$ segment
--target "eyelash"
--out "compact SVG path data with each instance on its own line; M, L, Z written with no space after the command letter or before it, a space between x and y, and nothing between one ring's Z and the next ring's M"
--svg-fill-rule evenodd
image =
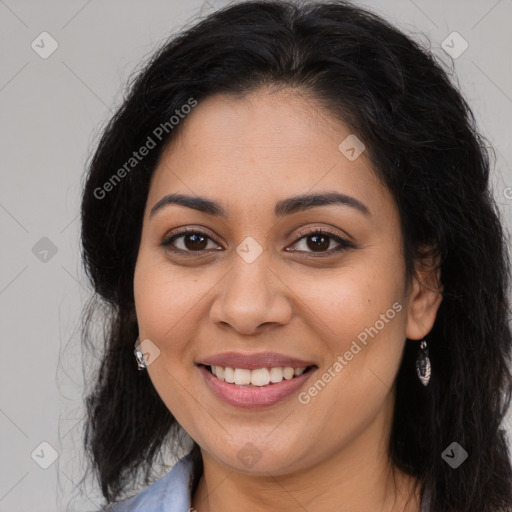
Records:
M355 246L347 240L325 229L314 229L309 231L298 233L299 237L292 245L296 244L303 239L315 235L325 235L339 244L337 248L327 251L318 253L311 251L287 251L290 252L296 252L309 254L314 257L327 257L350 248L355 248ZM200 256L204 256L205 249L198 251L193 251L178 249L171 244L177 239L190 234L196 234L211 240L220 245L220 243L212 237L200 230L186 228L164 239L161 245L171 252L189 257Z

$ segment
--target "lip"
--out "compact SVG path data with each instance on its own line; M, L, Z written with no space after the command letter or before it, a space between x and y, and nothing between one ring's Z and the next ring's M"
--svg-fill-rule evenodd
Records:
M299 368L316 365L314 361L308 361L285 355L273 352L252 353L252 354L237 352L224 352L226 353L217 354L197 362L197 364L201 364L207 366L218 366L234 368L253 369L277 367L288 367Z
M237 407L247 409L252 409L270 406L282 401L296 393L310 377L316 371L317 367L313 368L299 376L290 379L260 387L257 386L249 387L238 386L221 380L214 376L205 366L201 365L198 367L207 385L214 395L227 404Z

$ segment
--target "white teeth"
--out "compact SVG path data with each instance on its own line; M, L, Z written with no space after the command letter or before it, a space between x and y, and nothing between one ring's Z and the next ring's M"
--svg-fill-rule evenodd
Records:
M283 377L287 380L289 380L293 378L294 376L294 369L290 367L285 367L283 370Z
M234 369L227 367L224 370L224 380L229 383L234 383Z
M303 374L306 368L304 367L297 368L287 367L282 367L262 368L253 370L236 368L224 367L212 365L211 372L220 380L240 386L265 386L271 383L280 383L283 379L288 380Z
M282 381L283 379L283 369L279 367L275 367L270 369L270 381L273 383L277 383Z
M220 379L224 379L225 370L223 367L219 366L212 366L212 369L215 368L215 372L214 374Z
M263 386L269 384L270 380L270 372L266 367L261 369L251 370L251 384L254 386Z
M238 369L238 368L234 370L234 383L237 385L247 385L251 383L251 371L247 369Z

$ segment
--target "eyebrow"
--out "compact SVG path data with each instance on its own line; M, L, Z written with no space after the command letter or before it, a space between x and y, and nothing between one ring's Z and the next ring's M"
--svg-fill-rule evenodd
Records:
M370 212L366 205L357 199L353 197L337 192L324 192L326 193L306 194L291 197L277 202L274 210L275 216L280 217L302 211L319 206L339 204L351 207L357 210L367 216L371 216ZM168 205L174 204L184 206L213 216L228 217L226 210L218 202L204 197L184 195L184 194L175 193L162 197L152 208L150 212L150 218L158 211Z

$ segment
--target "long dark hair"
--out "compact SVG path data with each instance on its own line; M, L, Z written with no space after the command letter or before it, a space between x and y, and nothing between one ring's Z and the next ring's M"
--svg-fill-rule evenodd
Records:
M143 471L148 483L156 457L169 439L177 435L181 429L158 395L148 377L138 373L132 351L138 332L132 284L149 182L163 147L173 138L185 120L173 128L168 120L193 98L197 102L215 93L244 94L264 85L291 86L307 91L363 141L375 171L393 194L401 216L407 277L414 275L416 263L426 257L425 248L430 246L438 259L444 291L436 321L428 339L433 375L426 389L418 382L414 366L416 344L407 342L397 380L396 402L389 453L395 466L416 477L431 499L431 512L497 512L512 509L512 471L505 431L500 428L511 400L512 377L509 369L512 345L507 294L511 277L505 235L489 187L490 158L484 141L476 130L473 115L441 64L426 50L376 15L344 2L248 1L219 10L167 41L130 83L129 94L104 131L88 168L82 203L82 239L85 268L102 304L107 306L103 354L100 367L86 400L88 415L83 441L107 502L117 501ZM468 451L468 459L455 470L446 463L441 454L454 441ZM145 157L125 165L150 136L157 144ZM195 483L202 470L199 447L194 443ZM89 327L96 302L85 312L85 325ZM154 136L156 128L167 122L160 138Z

